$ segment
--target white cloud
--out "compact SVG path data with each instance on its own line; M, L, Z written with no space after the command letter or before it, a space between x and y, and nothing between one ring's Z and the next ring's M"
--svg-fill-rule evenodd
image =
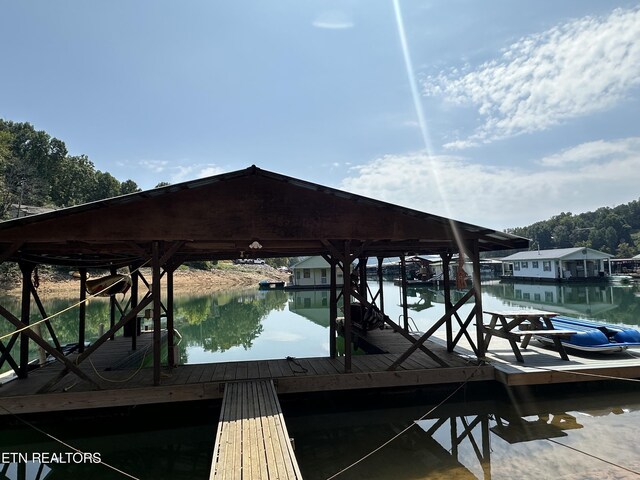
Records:
M196 178L203 178L224 173L226 170L213 164L192 164L187 166L181 165L173 167L174 172L171 176L171 183L178 183Z
M611 141L604 141L602 140L584 143L547 157L542 158L539 163L544 166L557 167L573 164L583 164L606 160L607 158L631 156L632 157L636 155L640 152L640 138L636 137L629 138Z
M337 10L331 10L320 13L312 23L314 27L326 29L346 29L353 28L354 24L347 14L345 12Z
M388 155L351 169L352 175L342 181L340 188L356 193L427 212L496 229L528 225L537 221L547 219L564 211L578 213L606 206L621 204L637 198L639 176L629 172L640 172L640 136L613 142L591 142L543 159L544 170L540 168L540 161L530 168L490 166L472 162L462 157L450 156L429 157L421 153L402 155Z
M475 69L454 70L427 78L423 83L425 95L440 96L456 104L474 104L485 122L467 139L447 144L448 148L463 148L529 132L542 131L571 119L610 109L628 96L631 89L640 84L640 8L630 9L616 9L607 17L585 17L557 26L539 34L524 37L506 49L501 59L488 62Z
M164 171L168 163L167 161L151 160L143 160L138 162L140 166L141 166L150 170L157 173L160 173Z

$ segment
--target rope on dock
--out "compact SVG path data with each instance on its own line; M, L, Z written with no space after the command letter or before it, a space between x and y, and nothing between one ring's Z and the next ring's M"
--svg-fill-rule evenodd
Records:
M379 451L411 429L412 427L416 425L418 421L423 420L440 407L456 394L460 390L470 382L474 375L478 372L482 365L478 365L475 371L462 383L437 405L432 408L423 415L417 420L415 420L409 425L391 438L373 450L351 464L326 479L327 480L332 480L353 467L357 465Z
M73 451L82 454L86 453L74 447L60 439L48 433L12 412L5 407L1 405L0 406L2 409L22 423L56 442ZM135 480L142 480L116 467L105 462L101 459L99 463L112 470L128 478Z
M292 367L292 371L295 375L295 373L307 373L308 369L303 366L298 362L296 358L291 356L287 356L286 359L288 361L300 368L302 370L294 370Z
M592 458L603 462L634 474L640 477L640 472L631 469L615 463L587 452L581 450L562 443L552 439L548 438L549 439L545 439L550 442L564 447Z
M140 371L143 367L146 356L149 350L152 345L150 343L145 349L142 355L141 363L137 369L128 377L124 379L110 379L103 376L99 373L89 355L88 359L96 375L101 379L108 382L113 383L125 383L129 381L135 377Z

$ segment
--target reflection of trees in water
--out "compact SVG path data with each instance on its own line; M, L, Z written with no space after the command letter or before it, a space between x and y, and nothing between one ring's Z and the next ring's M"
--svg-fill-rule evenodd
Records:
M616 323L621 323L629 325L640 326L640 295L640 291L637 287L631 288L625 287L621 288L611 287L613 292L613 297L614 301L617 305L615 311L603 313L593 318L610 321Z
M176 298L176 323L187 346L200 346L207 351L219 351L223 352L234 346L241 346L245 349L249 349L252 345L253 340L261 334L263 329L261 322L272 310L283 310L288 297L284 291L259 292L255 291L245 291L243 292L227 292L220 295L212 295L204 297Z
M241 345L246 349L250 348L254 339L262 332L261 320L271 311L284 309L288 298L287 293L281 290L263 292L257 291L226 292L192 297L176 296L174 300L176 326L183 337L182 342L186 345L200 346L209 351L224 351L234 346ZM110 323L109 298L94 298L87 303L86 322L86 341L95 341L98 337L99 327L102 323L107 330ZM77 307L54 317L50 321L61 344L76 343L78 339L79 312ZM44 308L49 316L66 309L78 302L76 298L41 298ZM20 314L20 296L2 297L0 303L19 318ZM36 305L32 301L31 310L31 324L42 319ZM16 329L6 321L1 321L0 326L0 334L5 335ZM29 359L38 358L38 346L33 342L29 342L30 348ZM44 324L42 330L45 339L50 338ZM180 348L182 360L186 361L186 350ZM12 351L15 357L20 342L16 342ZM6 362L0 371L1 373L11 368ZM121 302L122 296L118 295L117 299Z
M95 341L98 337L99 325L103 324L106 330L109 326L109 302L107 298L92 299L87 303L85 329L85 341ZM73 343L77 343L79 331L79 310L77 306L49 320L59 341L63 345ZM72 298L42 298L41 300L47 316L51 316L76 304L79 300ZM18 318L20 318L20 306L21 302L18 296L1 298L0 303ZM4 335L14 331L15 327L4 319L0 319L0 335ZM42 317L35 303L31 301L31 308L30 323L41 321ZM29 341L29 359L38 358L38 352L39 348L35 342ZM44 339L49 341L53 345L52 340L45 325L41 323L41 331ZM16 342L12 350L14 358L16 358L20 342ZM6 362L1 368L0 373L11 370Z

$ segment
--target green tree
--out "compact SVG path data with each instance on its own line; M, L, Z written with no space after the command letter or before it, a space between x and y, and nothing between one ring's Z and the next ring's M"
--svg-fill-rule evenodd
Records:
M12 160L4 168L4 178L5 184L11 194L16 198L21 199L23 204L44 205L51 202L51 181L58 173L60 165L67 154L67 150L64 142L52 137L43 131L36 131L34 127L28 123L16 123L0 119L0 131L11 133L10 151Z
M120 190L120 194L123 195L137 192L142 191L134 181L129 179L121 183Z
M636 255L635 251L632 247L632 246L625 242L621 242L617 247L616 252L616 257L621 258L630 258Z
M94 188L93 180L95 172L93 163L84 155L78 156L68 156L64 158L60 164L57 175L52 180L52 184L51 199L56 206L66 207L86 202L90 198Z
M105 199L120 195L121 189L120 183L117 179L107 172L96 171L94 176L95 180L94 188L90 197L88 200L93 201Z
M12 136L9 131L0 131L0 219L4 218L10 205L12 202L12 196L10 191L5 182L5 170L12 160L11 148L10 147Z

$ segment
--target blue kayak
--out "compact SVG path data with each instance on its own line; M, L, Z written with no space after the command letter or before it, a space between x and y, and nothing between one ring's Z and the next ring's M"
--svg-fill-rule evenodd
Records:
M608 353L625 350L630 347L640 347L640 331L636 329L623 326L590 320L563 316L556 316L551 319L555 329L566 330L572 330L579 333L571 335L567 338L561 340L565 348L570 348L585 351ZM552 344L553 341L540 335L535 338L543 343Z

